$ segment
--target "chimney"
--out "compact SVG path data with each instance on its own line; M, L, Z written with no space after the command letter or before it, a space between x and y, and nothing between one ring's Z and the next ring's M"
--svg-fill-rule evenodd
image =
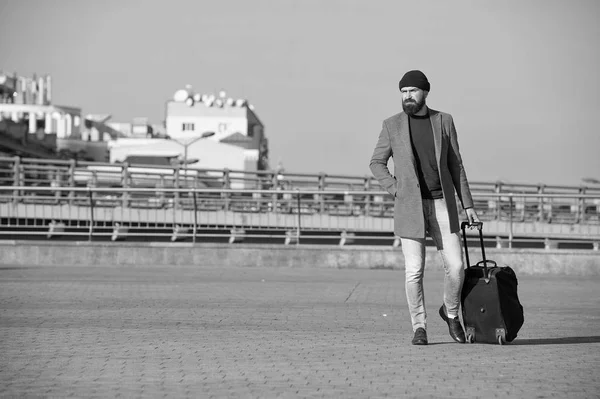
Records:
M50 75L46 75L46 91L45 100L48 105L51 104L52 100L52 95L51 97L52 90L51 81L51 77Z
M46 91L45 84L45 80L42 76L38 79L37 98L37 104L40 105L44 105L45 103L45 89Z

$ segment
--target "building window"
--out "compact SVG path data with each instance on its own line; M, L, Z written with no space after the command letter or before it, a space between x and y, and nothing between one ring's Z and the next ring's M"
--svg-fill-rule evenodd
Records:
M182 126L182 131L194 131L195 129L194 123L183 123Z

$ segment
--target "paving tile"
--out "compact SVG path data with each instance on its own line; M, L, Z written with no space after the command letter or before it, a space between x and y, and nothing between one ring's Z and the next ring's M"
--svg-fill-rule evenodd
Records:
M405 297L402 271L271 268L199 267L75 267L0 267L0 397L190 397L223 398L320 397L495 398L587 398L600 397L600 319L599 277L521 276L520 295L525 308L526 322L516 341L509 345L456 345L448 335L445 323L437 315L444 275L432 269L426 273L425 288L430 317L428 323L429 347L411 346L412 335Z

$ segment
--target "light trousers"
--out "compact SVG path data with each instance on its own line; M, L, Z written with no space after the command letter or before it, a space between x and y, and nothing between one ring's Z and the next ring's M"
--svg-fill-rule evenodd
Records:
M451 233L447 207L444 199L429 200L423 198L423 208L425 228L441 255L445 272L443 300L448 314L455 315L459 313L461 291L464 279L462 243L459 233ZM425 263L425 238L416 239L410 238L401 238L401 245L405 261L405 284L407 300L412 323L413 331L420 327L427 329L427 318L423 282Z

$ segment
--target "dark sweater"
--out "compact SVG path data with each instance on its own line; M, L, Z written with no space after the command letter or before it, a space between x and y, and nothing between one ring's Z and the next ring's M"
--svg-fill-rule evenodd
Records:
M418 179L422 197L424 199L436 199L443 198L443 194L436 157L434 140L432 127L429 115L424 116L409 116L409 123L412 147L416 162Z

